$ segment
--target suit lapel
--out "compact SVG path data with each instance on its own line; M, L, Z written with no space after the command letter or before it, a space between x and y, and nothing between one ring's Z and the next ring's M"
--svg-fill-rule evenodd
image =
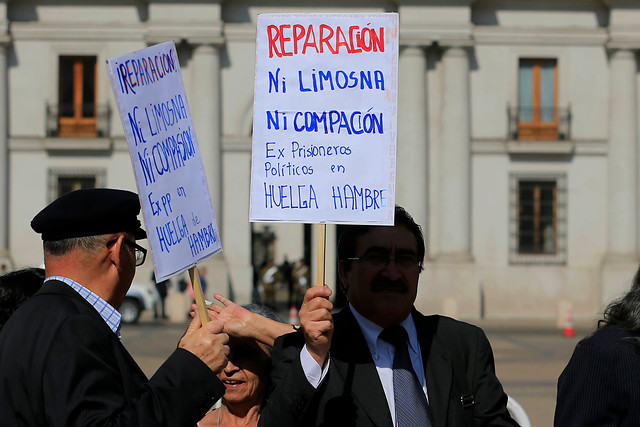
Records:
M431 316L427 317L423 316L414 310L413 315L420 344L426 381L433 426L445 426L449 424L447 418L449 411L450 397L453 380L453 359L449 352L436 337L436 332L438 320L438 316Z
M331 363L344 382L344 395L352 395L364 412L374 425L392 427L392 420L382 385L368 347L358 324L348 307L333 317L336 325L331 351L332 355Z

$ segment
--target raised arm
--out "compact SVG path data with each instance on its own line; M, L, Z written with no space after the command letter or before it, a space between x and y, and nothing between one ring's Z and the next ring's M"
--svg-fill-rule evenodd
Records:
M292 325L275 321L248 310L220 294L215 294L213 297L223 305L213 304L209 306L210 316L224 322L224 331L231 336L242 338L252 338L268 346L273 347L275 339L280 336L294 331Z

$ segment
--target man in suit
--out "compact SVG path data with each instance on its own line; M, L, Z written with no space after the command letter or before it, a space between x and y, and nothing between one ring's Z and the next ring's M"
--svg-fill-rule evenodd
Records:
M275 344L272 376L275 387L259 420L262 426L454 426L516 426L506 408L507 398L495 374L491 347L482 330L474 326L438 315L424 316L413 307L425 252L425 245L420 228L403 208L396 207L394 226L347 226L338 243L339 275L350 305L333 317L330 289L325 286L312 288L306 293L300 315L302 330L279 338Z
M33 230L42 234L46 275L42 288L13 314L0 333L0 423L4 426L193 426L224 393L225 387L216 376L227 364L228 336L222 332L222 323L214 320L203 327L196 315L173 353L149 381L120 342L120 316L117 310L131 284L137 266L145 262L146 250L134 241L147 237L137 218L140 208L137 195L128 191L108 189L91 189L72 192L62 196L41 211L31 222Z

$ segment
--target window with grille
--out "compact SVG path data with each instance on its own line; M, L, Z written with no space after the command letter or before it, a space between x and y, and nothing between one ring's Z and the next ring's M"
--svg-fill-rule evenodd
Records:
M52 201L62 195L76 190L83 189L98 188L105 187L106 183L106 172L101 169L53 169L49 170L49 200Z
M510 261L516 263L520 262L561 263L566 262L566 177L562 175L521 175L513 174L510 180L510 202L511 208L510 223Z

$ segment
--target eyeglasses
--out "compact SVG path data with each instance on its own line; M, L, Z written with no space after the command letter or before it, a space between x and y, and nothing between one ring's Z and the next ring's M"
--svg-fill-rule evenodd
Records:
M134 248L135 252L136 266L141 266L145 262L147 251L145 248L126 238L124 238L124 242L130 247ZM116 238L106 243L107 248L115 243L119 240Z
M409 253L405 254L401 254L391 258L388 254L375 253L371 253L360 257L355 257L347 258L347 260L352 261L364 262L375 268L380 269L386 268L392 260L395 262L397 268L403 270L409 270L417 266L422 270L422 264L418 259L417 255Z

